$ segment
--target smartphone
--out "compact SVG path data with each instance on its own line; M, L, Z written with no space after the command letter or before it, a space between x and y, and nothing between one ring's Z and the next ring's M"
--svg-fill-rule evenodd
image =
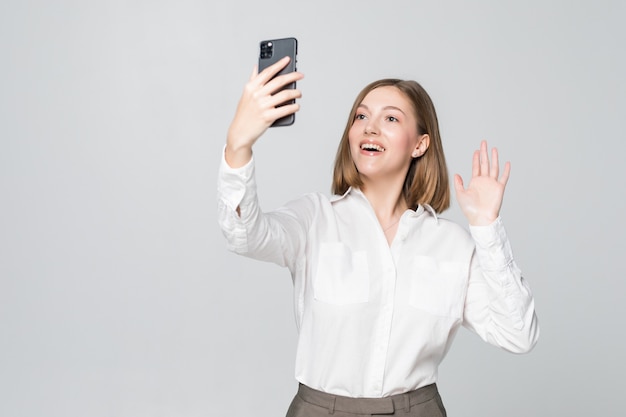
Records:
M258 68L259 72L286 56L290 56L290 61L287 66L276 75L276 76L296 71L297 65L297 55L298 43L297 39L293 37L278 39L266 40L260 41L259 61ZM292 114L276 120L271 126L272 127L292 125L295 121L295 114ZM294 82L283 87L283 89L296 89L296 83ZM296 103L294 99L280 105Z

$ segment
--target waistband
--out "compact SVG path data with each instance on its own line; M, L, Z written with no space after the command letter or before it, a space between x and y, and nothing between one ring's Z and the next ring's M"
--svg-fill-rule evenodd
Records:
M298 390L298 396L306 402L322 407L327 408L331 414L335 411L357 414L390 414L397 410L405 409L408 412L412 406L428 401L437 395L438 391L436 384L433 383L415 390L402 394L379 398L355 398L325 393L308 387L300 383Z

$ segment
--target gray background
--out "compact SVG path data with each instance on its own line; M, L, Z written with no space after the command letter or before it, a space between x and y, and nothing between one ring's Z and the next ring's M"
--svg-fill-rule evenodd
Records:
M300 41L299 67L304 74L302 108L293 127L271 130L255 147L261 203L268 210L309 191L329 192L332 159L352 101L366 82L389 76L416 79L426 87L437 105L450 172L469 176L472 150L485 138L513 165L502 214L519 263L533 289L543 333L534 352L521 356L504 353L463 329L441 369L440 388L450 416L622 415L624 362L624 275L623 271L624 149L626 3L619 1L434 2L418 1L169 1L1 1L0 12L0 416L282 416L296 388L293 373L295 334L289 274L284 269L229 254L215 220L215 183L219 157L238 98L256 60L258 40L295 35ZM464 223L455 203L445 216Z

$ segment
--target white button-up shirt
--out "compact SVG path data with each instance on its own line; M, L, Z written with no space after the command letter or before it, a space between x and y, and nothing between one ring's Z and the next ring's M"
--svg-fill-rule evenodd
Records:
M351 189L342 196L330 198L318 193L308 194L276 210L264 212L260 209L257 197L253 161L238 169L231 169L222 157L218 182L218 217L229 249L237 253L287 267L293 279L295 312L298 334L295 374L298 381L312 388L333 394L355 397L382 397L405 392L436 382L438 368L460 326L464 325L489 343L517 353L527 352L535 345L539 333L532 294L513 258L510 246L500 219L486 227L470 227L471 234L453 222L441 218L427 205L402 214L394 241L390 246L368 200L358 189Z

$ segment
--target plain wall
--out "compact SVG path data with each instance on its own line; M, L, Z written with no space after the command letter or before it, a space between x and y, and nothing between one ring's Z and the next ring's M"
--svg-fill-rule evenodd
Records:
M518 262L533 290L542 331L538 346L528 355L513 355L489 346L463 329L441 367L439 387L450 416L583 416L620 415L625 368L623 244L625 228L624 114L626 110L626 3L621 1L325 1L54 1L2 0L0 8L0 415L9 417L276 416L284 415L297 386L293 374L296 334L288 270L229 254L216 221L216 173L227 129L243 87L256 62L259 40L293 35L299 39L299 68L303 73L301 107L294 126L270 130L255 147L261 204L269 210L308 191L330 192L331 163L353 99L365 83L388 76L416 79L429 91L437 108L450 172L469 177L472 151L486 138L513 166L502 213ZM444 216L465 223L455 203Z

